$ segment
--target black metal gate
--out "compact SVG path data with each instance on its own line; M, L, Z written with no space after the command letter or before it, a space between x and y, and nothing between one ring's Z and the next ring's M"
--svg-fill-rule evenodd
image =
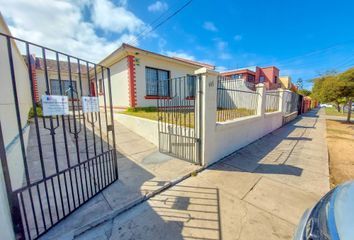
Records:
M157 101L158 115L159 147L160 152L171 156L197 164L201 164L200 159L200 93L199 89L201 76L191 75L186 76L158 81L158 94L159 96Z
M7 69L9 73L8 79L13 103L10 108L14 113L14 119L17 130L12 142L7 144L4 140L4 135L12 135L8 132L10 123L5 116L0 123L0 154L3 171L8 194L13 224L17 239L36 239L42 235L105 188L118 179L118 172L112 104L112 97L110 75L110 69L85 60L10 36L0 33L0 43L7 52L2 52L2 57L7 61L1 61L1 69ZM50 96L58 95L67 96L69 108L68 114L57 115L42 117L42 106L41 95ZM83 109L83 97L90 97L99 101L98 110ZM28 111L23 106L27 104L21 100L27 93L30 97L31 112L27 120ZM21 72L19 56L26 67L27 73ZM25 50L25 56L20 55L18 48ZM2 73L1 80L5 81L6 76ZM27 83L30 89L24 88Z

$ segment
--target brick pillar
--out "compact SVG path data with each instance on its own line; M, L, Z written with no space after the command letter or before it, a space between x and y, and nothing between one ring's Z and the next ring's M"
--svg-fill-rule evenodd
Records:
M34 93L33 91L34 98L36 103L38 103L40 99L39 100L38 84L36 72L36 58L34 54L32 54L30 60L31 58L31 63L30 61L31 66L31 70L33 89Z
M128 86L129 84L128 92L130 107L134 108L137 106L136 87L136 82L135 69L134 60L134 56L130 55L127 56L128 72Z

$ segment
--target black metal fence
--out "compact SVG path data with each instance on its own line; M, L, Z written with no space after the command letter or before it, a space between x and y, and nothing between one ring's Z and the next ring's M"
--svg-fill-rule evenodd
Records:
M293 112L298 111L299 95L297 93L293 92L288 92L288 93L284 95L285 100L284 103L284 112L288 114Z
M169 92L169 95L161 94L157 101L158 117L159 143L159 148L160 152L197 164L200 164L200 147L199 118L200 109L198 92L200 78L199 76L191 75L159 81L158 86L158 93Z
M9 75L2 73L2 84L7 81L10 86L11 98L10 111L15 114L11 118L10 113L1 120L2 129L0 137L11 135L7 125L11 123L11 119L15 119L17 127L17 133L11 146L2 140L0 146L1 160L8 193L13 223L17 239L36 239L73 212L112 183L118 178L118 171L115 142L110 73L109 69L91 62L51 49L0 33L0 45L8 51L1 56L5 60L1 62L1 69L8 69ZM42 106L41 95L52 96L53 93L68 97L69 110L68 114L46 116L42 116ZM99 111L84 111L82 98L86 96L98 98L99 104ZM27 102L22 102L23 95L30 95L31 113L27 123L28 111L21 106ZM16 46L25 51L25 55L21 57ZM26 72L21 71L21 60L25 61L22 65L26 66ZM31 89L25 88L26 83ZM30 129L25 133L25 128ZM32 54L36 53L37 57Z
M217 86L217 122L221 122L247 116L256 115L257 113L258 102L258 98L259 94L255 91L254 92L255 87L253 84L249 83L244 80L228 78L219 76Z
M265 111L268 112L275 112L279 110L279 103L280 95L278 91L266 91L266 95L265 99L266 101L266 106Z

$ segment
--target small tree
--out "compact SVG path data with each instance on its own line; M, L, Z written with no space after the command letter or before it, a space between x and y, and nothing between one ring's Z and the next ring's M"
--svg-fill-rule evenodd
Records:
M302 95L305 96L310 96L312 92L309 90L305 89L301 89L297 91L297 93Z
M331 102L335 104L337 111L340 112L340 88L337 80L337 76L335 75L329 74L331 75L323 75L320 77L314 80L314 85L312 91L313 92L312 96L317 100L323 103L327 103Z
M348 106L348 113L347 120L349 123L351 116L351 109L352 103L354 96L354 68L353 68L341 73L343 74L330 73L321 76L313 81L314 83L312 96L321 102L331 102L335 104L338 112L340 111L340 104L343 103Z
M354 68L351 68L338 76L339 80L340 90L341 88L341 93L340 97L345 98L346 105L347 103L348 109L347 122L350 122L351 116L351 112L352 104L354 96Z

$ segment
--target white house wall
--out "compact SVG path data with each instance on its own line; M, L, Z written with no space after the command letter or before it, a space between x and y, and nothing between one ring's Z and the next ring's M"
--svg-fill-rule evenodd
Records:
M128 80L128 66L127 59L126 57L109 67L110 68L111 78L111 85L112 97L113 107L116 108L125 108L129 107L129 95L128 91L129 87ZM106 96L107 106L109 106L107 74L108 73L104 72L105 76L105 84ZM100 105L103 106L103 97L100 97Z

